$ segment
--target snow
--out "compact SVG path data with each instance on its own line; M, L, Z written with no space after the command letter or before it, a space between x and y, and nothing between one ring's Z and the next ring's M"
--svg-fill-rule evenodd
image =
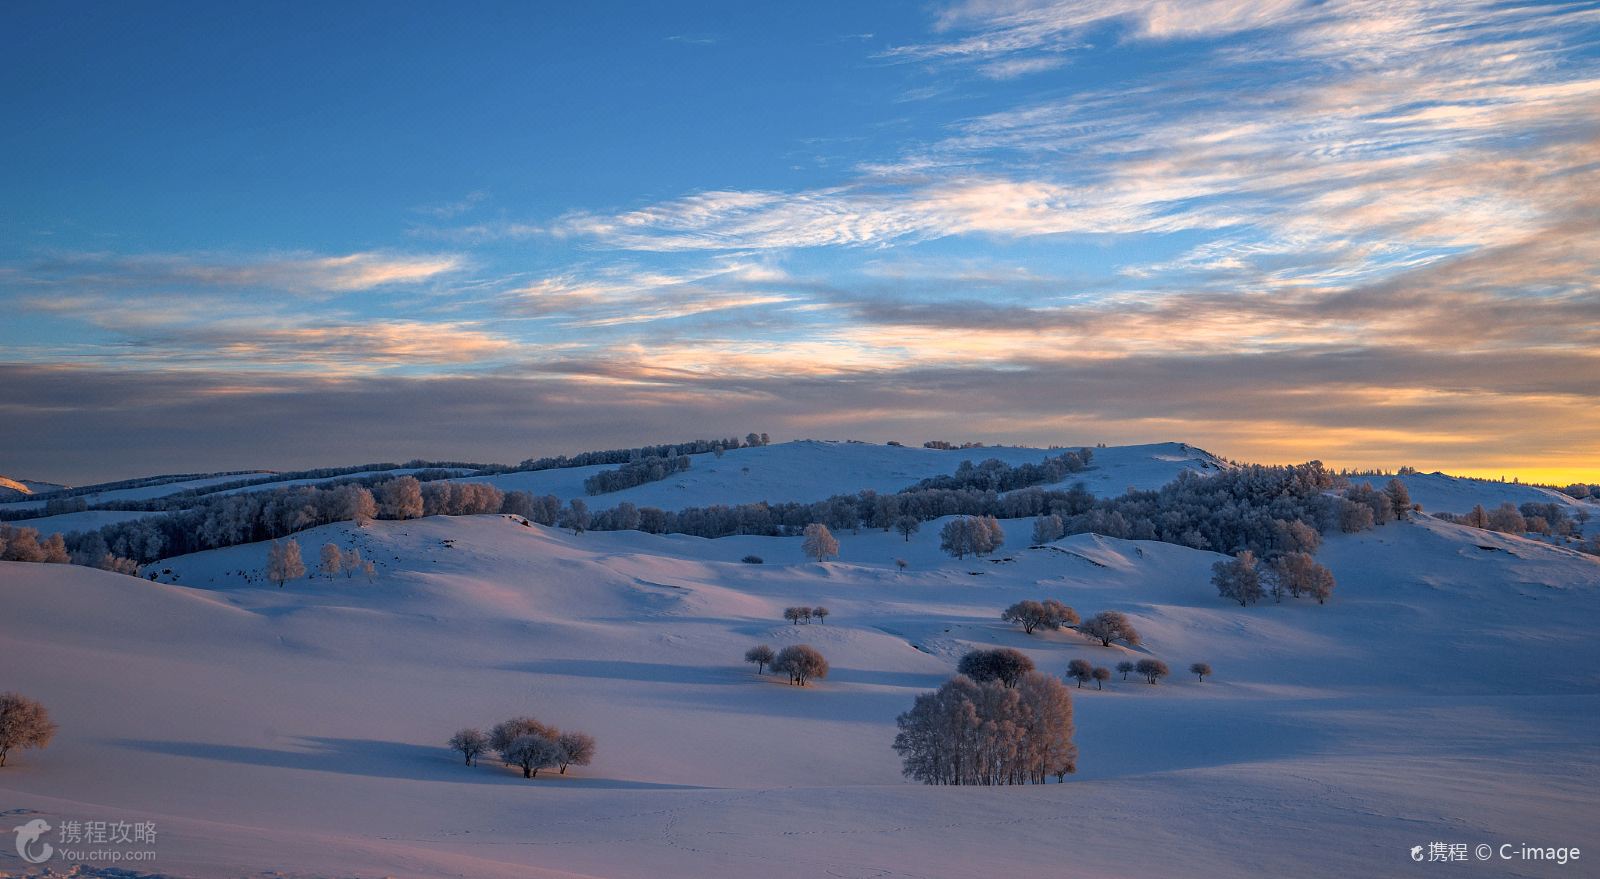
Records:
M1558 491L1527 485L1445 475L1437 473L1413 474L1397 477L1405 485L1413 501L1422 505L1424 511L1433 512L1467 513L1476 505L1482 505L1487 511L1508 502L1518 506L1524 503L1556 503L1563 506L1578 507L1584 503ZM1387 478L1370 480L1377 488L1388 482Z
M1218 599L1207 578L1218 555L1166 544L1081 535L1029 549L1029 520L1005 522L1009 542L993 559L950 560L937 552L937 521L906 541L892 532L839 533L842 558L821 565L801 559L798 538L653 536L634 532L573 535L495 515L320 527L299 536L310 566L324 541L357 546L380 566L376 579L297 579L281 590L260 581L263 545L227 548L158 562L159 583L74 567L0 563L0 683L45 701L62 730L49 750L21 752L0 774L0 813L160 823L158 870L174 876L874 876L1391 876L1410 869L1409 847L1434 841L1596 846L1599 678L1600 560L1537 542L1423 519L1329 539L1319 555L1340 581L1328 606L1302 601L1242 608ZM896 715L950 674L965 649L999 644L1026 650L1044 671L1060 675L1070 659L1164 658L1175 673L1158 687L1115 678L1105 692L1074 689L1082 770L1063 785L992 789L930 788L903 782L891 745ZM460 725L487 725L521 712L598 737L595 765L528 782L493 763L464 768L442 743ZM998 621L1000 608L1025 597L1057 597L1084 613L1121 609L1145 636L1143 647L1101 647L1068 631L1027 635ZM834 673L814 687L792 689L738 661L748 645L810 643L827 655ZM922 451L867 447L895 468L867 486L916 481ZM697 465L689 497L745 478L732 451L727 472ZM1475 868L1483 875L1581 875L1569 866L1498 862ZM800 602L832 609L826 625L787 625L780 609ZM751 452L840 462L825 445L787 444ZM761 491L804 491L800 480L768 472ZM1212 663L1217 675L1201 684L1183 671L1193 660ZM821 496L852 477L818 472ZM934 452L951 470L968 453Z
M954 473L962 462L998 459L1014 466L1058 455L1067 450L996 446L955 450L943 450L849 442L806 440L726 451L720 459L712 454L693 455L691 469L663 480L586 499L593 509L603 509L624 501L671 510L705 505L768 502L812 502L865 490L885 493L898 491L927 478ZM1202 451L1177 443L1094 449L1091 468L1054 487L1064 488L1081 481L1098 494L1120 495L1129 487L1154 488L1171 481L1182 470L1217 466L1216 460ZM562 498L587 497L582 483L590 476L618 465L600 465L465 478L461 481L487 482L507 491L519 490Z

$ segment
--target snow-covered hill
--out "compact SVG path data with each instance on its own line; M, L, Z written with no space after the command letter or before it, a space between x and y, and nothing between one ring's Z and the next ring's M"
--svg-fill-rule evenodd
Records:
M0 500L11 500L20 499L35 494L57 490L65 487L57 484L32 480L16 479L0 475Z
M998 446L945 450L848 442L806 440L729 451L719 457L711 454L693 455L691 469L659 481L597 496L589 502L600 508L624 501L672 510L695 506L786 501L811 502L864 490L893 493L927 478L954 473L963 461L1000 460L1010 465L1038 462L1064 450ZM1182 469L1215 470L1222 462L1205 452L1178 442L1094 449L1091 467L1058 486L1063 487L1081 481L1098 494L1120 494L1130 487L1154 488L1172 481ZM463 481L486 481L504 490L521 490L564 498L585 497L584 480L614 466L599 466L512 473L486 477L465 477Z
M0 563L0 684L44 700L62 726L56 743L0 769L0 809L51 819L158 821L160 871L175 876L924 876L1392 876L1411 870L1410 847L1437 841L1594 846L1600 747L1592 728L1600 706L1600 560L1536 542L1425 519L1328 539L1320 555L1340 580L1334 600L1241 607L1218 599L1207 578L1217 555L1172 545L1083 535L1028 549L1028 521L1006 522L1007 546L992 559L951 560L937 551L937 521L906 541L892 532L841 533L839 561L806 563L797 539L558 532L496 515L325 526L299 536L311 564L322 542L358 548L379 566L376 578L302 578L280 590L262 582L263 545L241 546L158 562L156 583L72 567ZM1065 784L1003 789L928 788L903 782L891 745L896 715L951 673L962 651L985 644L1019 647L1052 675L1078 656L1104 666L1152 655L1176 672L1159 686L1114 679L1105 691L1075 689L1081 772ZM530 783L490 762L467 769L442 746L453 730L525 713L598 736L594 765ZM1081 611L1124 610L1145 636L1141 647L1101 647L1069 631L1025 635L997 618L1011 601L1055 596ZM814 644L834 666L827 680L801 691L741 663L748 645ZM688 498L745 478L738 452L720 470L697 457ZM920 479L921 451L867 447L895 462L878 486ZM765 453L837 461L825 444L745 450L754 475ZM1579 875L1551 864L1474 865L1484 875ZM787 625L780 610L795 603L830 607L826 625ZM1205 684L1182 672L1194 660L1216 667ZM1133 481L1154 466L1131 459L1116 481Z

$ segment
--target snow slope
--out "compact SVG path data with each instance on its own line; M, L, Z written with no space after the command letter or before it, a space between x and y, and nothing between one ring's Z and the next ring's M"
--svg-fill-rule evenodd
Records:
M326 526L300 535L309 560L324 541L357 546L380 566L376 580L308 578L279 589L259 582L265 547L242 546L163 561L158 584L72 567L0 563L0 689L16 688L47 702L62 728L56 743L0 770L0 814L161 822L159 871L172 876L921 876L1391 876L1412 870L1408 849L1434 841L1595 846L1600 744L1592 733L1600 704L1600 561L1548 545L1425 519L1329 539L1321 554L1341 583L1329 606L1298 602L1242 608L1217 599L1207 580L1216 555L1171 545L1082 535L1027 549L1028 521L1007 522L1008 546L995 559L950 560L937 553L937 521L906 542L893 533L840 534L840 561L805 563L797 539L560 532L488 516ZM996 789L928 788L903 782L891 744L896 715L949 674L966 648L1014 645L1056 675L1076 656L1104 665L1155 655L1178 672L1159 686L1114 680L1106 691L1075 690L1081 772L1066 784ZM519 712L597 735L595 765L528 782L491 762L466 769L441 744L458 726L489 724ZM1087 613L1125 610L1146 638L1141 648L1101 647L1067 631L1027 636L997 620L1007 603L1050 595ZM802 690L759 676L738 660L749 644L813 643L834 665L828 680ZM1580 876L1556 865L1494 863L1474 875ZM827 625L789 626L780 609L800 602L832 609ZM1192 661L1210 661L1217 675L1202 684L1181 671ZM0 872L27 875L19 862L0 859Z
M786 501L811 502L864 490L893 493L930 477L954 473L963 460L978 462L996 458L1012 465L1035 463L1065 450L997 446L954 451L850 442L807 440L729 451L719 458L711 454L693 455L691 469L664 480L590 498L591 508L606 508L623 501L673 510L694 506ZM1178 442L1095 449L1091 468L1058 486L1063 488L1080 481L1099 494L1119 495L1129 487L1154 488L1173 480L1181 470L1214 468L1220 463L1208 454ZM585 497L584 479L616 465L510 473L486 477L467 477L462 481L484 481L506 490L520 490L562 498Z
M1492 509L1508 502L1519 506L1523 503L1554 503L1575 508L1583 503L1558 491L1528 485L1452 476L1437 472L1424 474L1412 474L1398 477L1406 486L1413 501L1422 504L1424 511L1435 512L1466 513L1476 505L1481 505L1486 509ZM1388 479L1370 480L1379 488Z

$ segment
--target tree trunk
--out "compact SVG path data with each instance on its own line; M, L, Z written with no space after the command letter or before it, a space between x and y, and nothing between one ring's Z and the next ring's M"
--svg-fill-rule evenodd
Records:
M528 767L524 767L524 778L527 779L532 777L532 773Z

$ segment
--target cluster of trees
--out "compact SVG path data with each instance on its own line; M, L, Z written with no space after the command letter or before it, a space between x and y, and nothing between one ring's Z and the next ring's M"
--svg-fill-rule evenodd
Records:
M586 766L592 762L596 746L595 739L586 733L560 730L526 716L512 718L497 725L486 735L478 728L464 728L455 733L448 742L449 748L463 755L466 766L476 765L479 755L489 751L498 753L505 765L521 767L524 778L534 778L540 769L556 767L564 775L569 765Z
M969 554L984 556L1004 545L1005 533L996 518L990 515L978 516L963 516L951 520L940 530L940 549L959 560Z
M1241 552L1232 559L1214 563L1212 581L1220 597L1236 601L1242 606L1254 604L1270 593L1276 601L1281 601L1284 593L1296 598L1306 595L1316 598L1319 604L1324 604L1334 591L1336 583L1330 570L1317 562L1308 553L1292 552L1282 554L1265 563L1259 562L1253 553L1247 550Z
M113 553L98 533L62 535L56 532L43 539L36 528L0 524L0 560L41 563L74 564L130 575L138 575L138 565L136 561Z
M924 521L946 516L972 516L1005 519L1059 516L1063 535L1092 532L1120 538L1155 540L1232 554L1247 549L1264 559L1289 551L1314 552L1320 545L1322 532L1371 527L1355 508L1373 509L1365 503L1327 493L1342 486L1343 479L1315 461L1300 465L1282 466L1245 465L1207 475L1185 470L1172 483L1155 490L1132 490L1116 498L1097 498L1080 484L1063 491L1031 487L1008 492L968 489L916 489L889 495L867 491L811 503L765 503L691 508L670 512L640 508L641 529L655 533L683 533L710 538L741 534L778 536L798 534L810 524L821 523L830 529L896 528L903 517Z
M1410 512L1420 510L1420 506L1412 502L1405 484L1398 479L1391 479L1382 490L1374 489L1370 482L1348 487L1343 494L1343 503L1338 505L1339 529L1347 533L1354 533L1375 526L1382 526L1391 521L1408 519Z
M686 455L679 456L673 449L666 457L652 457L626 463L615 469L600 472L584 480L585 491L592 496L621 490L650 482L662 480L676 473L687 471L691 465L691 459Z
M1570 517L1565 507L1555 503L1528 502L1518 506L1506 502L1493 509L1487 510L1481 505L1476 505L1466 514L1437 513L1436 518L1481 529L1512 534L1536 533L1548 536L1571 536L1579 532L1579 523Z
M292 538L272 541L268 548L266 571L266 577L280 588L289 580L307 576L307 570L298 541ZM330 542L323 545L319 554L318 572L331 579L343 573L346 579L362 573L369 581L375 576L376 567L373 561L363 559L359 548L342 549L336 544Z
M1078 687L1082 688L1085 682L1092 679L1096 684L1096 689L1103 689L1103 682L1109 679L1112 671L1104 667L1093 666L1089 661L1082 659L1074 659L1069 662L1066 673L1067 677L1077 680Z
M757 645L746 651L744 658L746 662L758 665L758 674L764 674L769 667L774 673L787 673L790 685L806 686L811 679L825 679L829 672L829 665L821 653L809 645L801 644L788 646L777 652L769 645Z
M892 746L902 759L904 775L927 784L980 785L1042 783L1053 774L1059 783L1066 774L1076 771L1077 750L1073 742L1073 711L1069 691L1056 678L1031 671L1023 673L1010 687L997 678L981 682L964 675L955 676L935 691L918 695L912 708L897 718L899 731Z
M823 606L811 607L796 606L785 608L783 612L784 619L796 625L809 622L814 618L825 624L826 617L830 615L829 609Z
M962 450L978 448L986 448L985 443L972 441L955 443L949 441L937 440L930 440L923 443L923 448L938 450ZM898 445L898 443L891 443L891 445Z
M720 439L701 439L685 442L620 449L585 452L570 456L557 456L525 460L515 467L502 469L517 472L627 463L652 458L665 458L671 455L714 453L722 450L764 446L770 444L768 434L751 432L742 441L736 437Z
M971 460L963 460L954 474L937 476L923 480L901 493L908 493L930 489L956 490L963 489L1004 492L1030 486L1060 482L1070 475L1088 469L1093 450L1084 448L1047 458L1038 463L1025 463L1013 466L998 459L988 459L975 466Z
M1064 626L1076 626L1080 621L1078 614L1070 607L1054 599L1024 600L1007 607L1001 614L1001 620L1021 625L1027 634L1032 634L1038 627L1056 631Z
M4 767L8 753L13 749L46 748L57 730L57 725L50 721L48 711L39 703L15 692L2 692L0 696L0 767Z

